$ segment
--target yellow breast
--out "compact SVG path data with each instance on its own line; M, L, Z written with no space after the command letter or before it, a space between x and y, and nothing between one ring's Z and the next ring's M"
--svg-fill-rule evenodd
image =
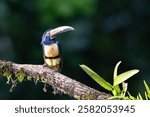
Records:
M43 49L44 47L44 55L47 57L55 57L59 55L59 49L57 44L53 44L49 45L44 45Z
M54 59L45 58L45 62L50 68L54 70L58 70L60 67L61 63L61 59L59 57Z

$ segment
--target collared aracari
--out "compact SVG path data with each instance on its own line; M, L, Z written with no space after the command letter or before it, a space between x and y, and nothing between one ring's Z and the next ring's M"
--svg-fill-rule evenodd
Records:
M42 37L42 41L41 42L43 49L43 55L45 63L45 65L52 69L56 71L59 71L60 73L62 66L62 61L61 52L61 48L60 43L56 40L56 36L63 33L71 31L75 30L73 29L75 28L68 26L62 26L58 27L54 29L50 29L45 32L44 33Z

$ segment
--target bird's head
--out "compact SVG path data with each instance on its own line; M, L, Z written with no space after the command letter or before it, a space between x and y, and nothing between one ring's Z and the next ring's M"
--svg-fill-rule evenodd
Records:
M59 27L58 27L54 29L50 29L44 32L44 35L43 33L41 44L48 45L49 45L56 42L55 39L57 35L67 32L75 30L73 27L69 26L61 26Z

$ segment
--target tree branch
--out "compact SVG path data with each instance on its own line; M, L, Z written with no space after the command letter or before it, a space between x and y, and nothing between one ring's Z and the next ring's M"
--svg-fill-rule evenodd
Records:
M54 93L61 92L70 96L72 96L76 99L86 100L88 99L92 100L93 99L100 99L102 100L107 99L111 97L112 96L103 92L100 92L81 83L68 77L63 75L60 73L54 71L46 67L43 67L43 65L38 65L22 64L18 64L8 61L4 61L0 60L0 74L8 78L8 82L12 82L14 87L16 86L16 83L21 82L28 80L33 80L36 82L42 82L53 87L54 89ZM15 84L14 82L15 80Z

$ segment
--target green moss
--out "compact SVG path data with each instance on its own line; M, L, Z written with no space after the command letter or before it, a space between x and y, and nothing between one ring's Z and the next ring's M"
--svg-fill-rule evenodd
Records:
M45 83L47 80L46 78L41 76L40 79L41 82Z
M12 79L12 75L6 71L3 71L3 77L4 75L7 79L7 84L9 84Z
M90 90L90 92L88 92L84 94L83 94L80 96L73 96L78 100L91 100L96 99L96 97L100 96L96 94L98 93L93 90Z
M90 93L86 93L80 96L73 96L78 100L91 100L95 99L93 95Z
M74 96L75 99L80 100L81 100L80 96Z
M27 80L31 81L32 79L32 77L31 76L27 76Z
M34 80L34 81L36 85L39 81L40 83L40 75L38 74L36 74Z
M0 68L1 70L0 74L6 77L7 79L7 84L9 84L12 79L12 74L10 70L8 69L12 67L12 63L8 61L4 61L4 63L3 61L0 67L2 68Z
M110 100L129 100L129 98L128 97L120 96L113 96L107 99Z
M18 81L21 82L25 79L26 75L24 73L20 72L19 73L15 73L15 77L17 77Z
M85 93L85 94L81 96L81 99L87 100L91 100L94 99L94 96L88 93Z

